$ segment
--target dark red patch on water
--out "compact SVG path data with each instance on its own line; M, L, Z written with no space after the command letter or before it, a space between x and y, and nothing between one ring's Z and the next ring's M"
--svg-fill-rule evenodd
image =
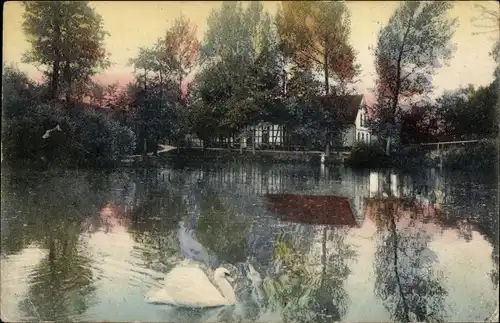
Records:
M327 225L346 226L353 227L358 226L348 198L342 196L306 195L284 194L267 194L266 198L268 202L268 207L271 212L279 214L283 220L302 223L322 225Z

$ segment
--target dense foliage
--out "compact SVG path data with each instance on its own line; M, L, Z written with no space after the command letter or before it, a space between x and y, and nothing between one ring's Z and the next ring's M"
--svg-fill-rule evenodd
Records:
M12 66L4 66L2 147L5 159L14 164L20 159L42 162L67 162L73 164L102 165L111 164L130 154L156 153L161 144L190 145L189 137L201 139L204 147L209 147L221 138L233 140L231 146L239 146L241 138L255 150L255 126L280 125L285 146L328 151L330 147L342 146L343 135L352 123L350 108L352 86L360 72L355 53L349 41L351 24L348 6L343 2L300 1L282 4L275 16L267 12L261 2L225 2L208 15L206 32L202 40L196 38L196 25L182 15L152 45L141 48L129 62L134 68L135 80L126 86L98 84L90 78L109 64L104 45L106 34L102 19L87 2L32 2L24 2L23 29L30 45L22 60L41 67L46 78L40 85ZM431 76L450 59L454 49L452 42L456 21L448 18L451 2L403 2L379 32L374 54L377 77L375 90L376 100L367 124L385 146L385 154L394 153L393 158L407 156L401 150L424 142L492 138L498 134L496 106L498 99L498 69L494 83L478 88L471 87L446 92L435 101L428 99L432 89ZM380 148L354 144L352 163L361 165L379 157ZM45 132L57 126L62 129L44 139ZM491 54L498 60L498 42ZM81 103L88 97L90 104Z
M455 45L451 42L457 21L448 18L447 12L454 6L451 2L437 1L429 2L421 1L403 2L394 12L387 24L379 31L375 56L375 64L377 75L377 103L375 109L377 118L372 122L371 129L386 141L386 154L390 153L391 140L399 137L403 111L402 107L409 102L416 96L422 97L432 91L431 77L441 65L451 58Z
M43 91L37 91L41 86L32 83L26 75L12 67L7 67L4 71L4 103L5 107L2 128L2 138L3 158L10 164L18 166L20 162L49 163L55 163L69 165L80 165L103 166L110 165L118 161L120 157L131 153L134 148L134 133L127 127L122 126L118 121L114 120L103 111L98 111L93 107L82 103L69 107L63 102L44 102L40 96ZM45 132L58 126L62 131L51 131L48 137L44 138Z

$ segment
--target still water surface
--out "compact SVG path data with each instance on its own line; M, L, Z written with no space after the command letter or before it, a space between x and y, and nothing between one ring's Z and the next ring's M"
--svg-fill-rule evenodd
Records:
M380 322L392 320L445 321L459 322L483 320L493 312L497 303L498 268L498 222L496 185L491 174L465 174L424 170L406 176L395 172L355 171L345 168L319 168L293 165L211 165L178 169L98 171L62 171L47 173L28 171L2 175L1 257L1 314L3 320L88 321L248 322L332 322L338 320L356 322ZM163 275L185 258L195 259L207 269L223 265L233 273L238 304L231 308L215 310L180 310L164 305L154 305L144 302L144 296L162 280ZM270 212L265 195L270 193L340 195L351 198L354 217L350 223L336 223L334 205L328 225L308 224L288 220L286 215Z

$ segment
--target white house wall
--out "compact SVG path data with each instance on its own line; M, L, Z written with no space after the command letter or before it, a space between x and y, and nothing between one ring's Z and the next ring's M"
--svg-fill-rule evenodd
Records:
M361 103L360 109L358 111L355 121L355 125L356 129L355 138L354 140L357 142L372 143L376 140L376 137L371 134L370 129L365 125L367 124L362 125L361 122L362 118L365 118L365 123L368 118L367 117L366 109L364 107L364 98Z
M361 118L365 117L366 113L365 106L365 99L363 98L361 102L353 125L349 127L344 133L343 140L343 147L351 147L357 142L373 143L376 139L376 136L372 135L369 128L365 125L361 126Z

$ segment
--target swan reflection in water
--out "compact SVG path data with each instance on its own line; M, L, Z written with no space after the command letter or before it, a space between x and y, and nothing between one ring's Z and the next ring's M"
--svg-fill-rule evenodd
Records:
M192 259L203 263L203 264L211 266L212 268L215 267L216 259L208 253L200 242L195 239L194 234L194 230L185 226L184 220L179 222L178 236L180 249L183 256L187 259Z

